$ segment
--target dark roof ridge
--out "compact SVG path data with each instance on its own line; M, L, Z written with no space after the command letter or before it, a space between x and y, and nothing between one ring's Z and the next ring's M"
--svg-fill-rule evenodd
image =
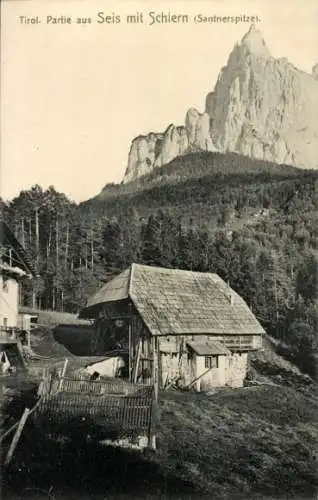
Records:
M37 275L36 271L31 261L31 259L27 251L21 244L18 240L5 221L1 217L0 222L0 238L1 244L6 238L12 246L16 248L16 250L20 255L22 261L26 269L32 277L36 277Z
M217 273L213 272L199 271L195 271L187 269L176 268L172 268L157 266L148 265L135 263L132 263L130 267L134 266L135 269L139 268L143 268L155 270L160 270L161 272L174 273L182 273L192 275L194 274L198 276L202 275L203 276L212 276L217 277L218 280L220 280L224 281Z

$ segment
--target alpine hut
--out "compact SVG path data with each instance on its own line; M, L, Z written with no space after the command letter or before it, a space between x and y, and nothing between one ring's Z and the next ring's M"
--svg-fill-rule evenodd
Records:
M112 375L126 377L133 382L152 383L163 388L173 384L205 391L213 387L223 386L242 387L246 373L248 352L261 348L264 330L249 308L245 301L216 274L132 264L131 266L106 284L89 299L86 306L80 313L80 317L95 320L95 333L93 340L96 354L108 354L109 358L121 359L119 372L114 371Z

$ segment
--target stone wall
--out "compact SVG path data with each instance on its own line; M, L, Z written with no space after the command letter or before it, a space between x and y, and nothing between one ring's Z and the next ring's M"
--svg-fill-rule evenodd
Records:
M242 387L246 375L247 365L247 353L236 353L229 357L228 356L228 360L227 377L226 375L227 381L227 385L233 387Z
M175 353L170 353L160 352L160 358L161 384L163 388L167 383L178 380L178 385L185 387L196 377L193 362L189 357L187 353L183 353L182 355Z
M194 383L193 387L198 391L206 391L212 388L229 386L232 387L242 387L246 375L247 365L247 353L236 353L229 356L218 356L218 367L208 370L205 365L205 356L194 356L193 365L193 372L190 365L187 371L189 375L191 374L192 378L189 383L196 378L201 377Z
M192 386L198 391L204 391L210 388L227 386L236 387L242 387L246 375L247 365L247 352L234 353L230 356L223 355L218 357L218 368L211 368L208 372L205 366L205 356L198 356L186 350L185 345L188 337L177 336L159 337L159 347L160 355L159 359L160 367L160 383L164 388L165 384L178 379L178 384L182 386L187 386L197 378L200 377ZM261 336L253 336L253 343L261 345ZM207 336L196 336L196 340L207 341ZM222 341L224 337L217 339Z

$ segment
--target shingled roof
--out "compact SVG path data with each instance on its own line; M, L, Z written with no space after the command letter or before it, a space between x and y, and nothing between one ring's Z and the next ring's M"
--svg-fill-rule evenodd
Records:
M27 274L31 276L36 276L36 271L34 267L30 257L28 253L25 249L19 242L10 229L6 223L1 219L0 222L0 247L5 249L7 248L12 249L14 253L13 257L13 266L8 266L3 261L1 264L1 269L5 271L5 270L12 269L16 268L21 269Z
M263 334L264 330L249 308L245 301L216 274L196 272L185 270L171 269L134 264L104 286L92 297L88 301L86 308L81 311L80 318L93 318L103 304L120 300L130 298L152 335L211 334Z

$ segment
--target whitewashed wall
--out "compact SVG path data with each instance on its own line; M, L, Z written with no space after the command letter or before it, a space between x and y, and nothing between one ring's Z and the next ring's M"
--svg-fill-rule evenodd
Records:
M242 387L246 375L247 365L247 353L236 353L229 356L218 356L218 368L213 368L200 378L196 383L196 389L199 391L204 391L214 387L230 386L231 387ZM206 371L205 362L205 356L196 356L196 375L197 377Z
M0 275L0 326L4 326L13 327L17 327L18 317L18 308L19 290L19 286L17 281L11 278L5 280L6 284L5 287L3 277L4 276Z
M196 390L201 391L207 390L210 388L216 387L225 386L227 381L227 375L228 361L227 356L218 356L218 368L213 368L200 378L196 383ZM205 356L196 356L196 375L197 377L207 371L207 369L205 366Z
M159 358L162 386L170 382L179 378L179 384L186 386L190 384L197 378L200 377L192 386L198 391L205 391L211 388L228 386L233 387L242 387L245 379L247 368L247 352L234 353L230 356L222 355L218 357L218 368L212 368L207 372L205 365L205 356L198 356L193 354L192 359L186 352L180 357L175 346L176 340L173 339L169 342L165 339L160 339L160 358ZM260 337L255 336L255 342L260 343Z
M227 382L231 387L242 387L246 375L247 367L247 359L248 353L236 353L229 357L228 359Z
M113 357L109 358L88 366L85 370L91 375L96 372L103 376L115 377L119 368L124 368L125 364L124 360L120 357L116 356L118 357Z

